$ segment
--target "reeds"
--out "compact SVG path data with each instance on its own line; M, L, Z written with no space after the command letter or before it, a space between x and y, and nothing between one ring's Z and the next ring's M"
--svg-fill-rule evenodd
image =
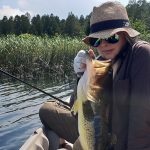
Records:
M82 43L81 38L74 38L59 36L60 35L50 38L47 36L39 37L28 34L23 34L19 36L12 35L8 35L4 37L0 37L0 67L6 71L12 74L21 78L26 78L35 79L55 77L60 78L68 78L72 73L73 75L73 60L77 52L81 49L87 49L87 46Z

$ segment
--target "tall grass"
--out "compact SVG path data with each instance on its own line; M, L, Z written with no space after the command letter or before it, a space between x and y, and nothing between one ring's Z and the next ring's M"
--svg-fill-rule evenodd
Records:
M47 36L40 37L28 34L23 34L19 36L13 35L9 35L0 37L0 68L20 78L25 79L45 79L49 78L54 79L62 79L60 78L66 79L73 75L74 74L73 67L73 60L77 52L81 49L87 49L88 47L82 42L81 38L77 38L65 37L59 35L54 37L50 38ZM3 76L0 72L0 77L4 77Z
M21 78L26 78L37 79L44 78L48 77L48 78L56 76L56 77L60 78L69 77L72 73L73 75L73 60L77 52L81 49L86 49L87 47L83 43L80 38L73 38L60 36L56 36L52 38L50 38L47 36L39 37L28 34L23 34L19 36L12 35L8 35L4 37L0 37L0 67L14 75L18 76Z

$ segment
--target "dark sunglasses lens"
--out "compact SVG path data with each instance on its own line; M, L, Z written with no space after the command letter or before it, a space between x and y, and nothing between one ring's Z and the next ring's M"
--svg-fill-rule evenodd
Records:
M96 38L90 38L89 40L89 44L94 47L97 47L97 43L98 45L97 41L100 39Z
M101 39L97 39L97 40L94 45L94 47L98 47L101 43Z
M105 40L109 43L114 44L118 42L119 40L119 35L116 34L106 39Z
M102 39L94 38L90 38L89 40L89 44L94 47L98 47L101 43ZM106 39L103 39L109 43L114 44L118 42L119 40L119 35L115 34L114 35Z

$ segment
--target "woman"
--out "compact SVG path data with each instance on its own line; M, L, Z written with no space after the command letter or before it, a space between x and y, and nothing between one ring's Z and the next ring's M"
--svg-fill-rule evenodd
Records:
M94 7L93 10L90 21L90 34L82 40L84 42L92 47L96 47L100 56L96 59L111 59L113 63L113 95L110 110L110 114L109 118L110 122L110 130L111 134L115 140L113 141L111 149L116 150L150 150L150 120L149 116L150 110L150 46L147 42L141 41L136 41L139 32L131 28L126 10L123 5L118 2L106 2L98 7ZM85 52L82 50L78 52L78 53L74 60L74 68L75 72L79 75L84 71L86 67L85 60ZM44 114L46 117L46 113L42 113L42 107L41 109L41 118L45 123ZM75 131L77 127L73 123L75 120L70 125ZM73 134L75 140L79 134ZM48 125L52 129L51 122L50 121ZM64 134L59 136L65 138ZM58 134L57 130L53 130ZM70 137L69 133L68 135L69 139Z

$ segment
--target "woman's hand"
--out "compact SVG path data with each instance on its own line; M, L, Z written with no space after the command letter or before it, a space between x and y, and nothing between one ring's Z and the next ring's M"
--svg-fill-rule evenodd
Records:
M77 54L75 58L74 59L74 70L76 74L81 74L85 71L86 65L86 54L85 50L80 50Z
M79 75L83 74L86 68L86 51L84 50L80 50L77 54L75 58L74 59L74 69L75 73ZM93 57L95 58L95 55L93 50L91 48L89 51L90 57L94 58Z

